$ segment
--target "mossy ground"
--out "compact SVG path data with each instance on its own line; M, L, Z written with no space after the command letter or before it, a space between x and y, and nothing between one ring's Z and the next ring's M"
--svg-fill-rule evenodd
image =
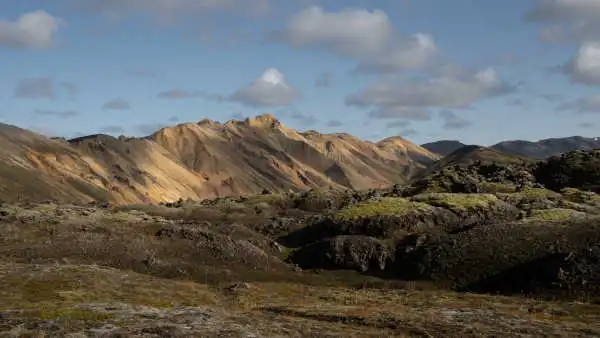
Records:
M574 218L580 216L585 215L585 213L579 212L575 210L562 208L552 208L554 209L533 210L531 216L527 217L525 221L547 222L562 221L566 221Z
M75 333L90 334L90 329L120 332L121 336L134 336L135 332L156 333L167 337L170 331L193 336L229 336L234 332L239 336L326 336L371 337L457 336L470 337L507 335L512 336L546 336L565 337L594 336L600 334L600 328L594 325L600 320L597 305L543 301L525 298L469 294L435 290L421 290L407 286L402 290L338 287L275 282L252 283L240 288L212 288L199 284L167 279L157 279L124 271L84 266L77 267L10 265L1 265L0 280L22 277L40 282L46 280L57 290L51 293L51 287L45 288L46 300L39 294L36 300L27 295L35 285L26 283L26 287L13 283L4 284L2 297L8 295L12 305L0 309L0 314L13 325L4 328L19 336L42 336L49 322L55 335L64 336ZM145 309L137 309L126 304L143 305ZM0 333L6 333L3 328L0 323ZM67 294L80 294L70 298ZM81 285L72 281L81 280Z
M482 193L512 193L516 192L516 185L512 184L505 183L489 182L481 182L480 184L480 188Z
M377 198L341 209L333 214L334 219L341 221L345 221L375 216L386 215L398 215L413 211L426 211L429 207L427 204L413 201L403 198L387 197Z
M562 195L563 195L565 199L571 202L588 205L595 206L600 206L600 195L593 192L585 191L573 188L566 188L560 191Z
M159 322L171 325L197 325L199 317L215 323L210 329L230 327L255 327L260 336L520 336L600 336L596 323L600 320L598 306L588 299L586 304L536 301L522 296L506 297L454 293L441 289L415 290L410 281L399 281L363 275L354 271L299 271L295 269L280 269L281 265L253 265L247 246L228 246L243 240L254 243L268 255L289 257L293 249L275 249L259 243L264 239L249 226L264 226L268 216L255 216L253 205L268 204L278 195L264 195L233 203L225 198L215 207L208 203L191 203L175 208L160 206L135 206L104 211L39 205L31 207L39 222L33 226L13 220L1 221L0 250L0 318L17 317L12 326L42 322L60 326L67 319L86 323L95 328L107 323L114 325L155 325ZM492 209L502 200L491 194L458 194L440 193L422 194L408 198L378 197L337 204L336 198L347 199L349 194L325 195L315 206L329 209L313 213L320 216L335 215L343 220L380 215L400 215L416 210L428 212L435 206L457 211L477 212ZM461 243L473 243L464 259L450 265L463 272L463 264L481 253L487 256L490 242L508 250L520 250L512 239L521 235L511 232L506 236L485 238L480 234L458 238ZM552 208L545 210L532 210L529 219L543 222L568 220L579 214L569 209ZM129 304L151 308L149 316L133 313L125 319L119 311L97 309L94 304ZM185 320L173 317L182 314L182 307L225 313L224 318L193 314ZM516 198L556 198L555 194L540 189L511 194ZM5 209L28 217L32 215L25 206L13 207L4 205ZM250 282L249 289L231 290L225 286L234 282ZM196 251L201 243L221 243L223 248L215 246L212 251ZM184 232L171 231L172 237L156 235L159 230L177 230L184 227ZM354 288L367 282L382 288ZM447 258L457 256L457 251L449 246ZM66 325L61 333L76 329L76 325ZM277 210L290 217L297 211ZM530 246L524 246L523 255L531 253ZM568 192L579 202L578 192ZM544 229L516 224L524 229ZM479 231L487 233L495 230L487 227ZM6 330L0 320L0 336ZM389 238L383 241L392 247L393 241ZM593 200L594 196L587 194L584 198ZM232 262L241 256L246 260ZM530 231L532 237L541 235Z
M279 194L266 194L264 195L257 195L249 196L243 203L247 205L252 206L259 204L264 203L271 205L276 205L274 204L282 203L285 201L285 197Z
M468 212L472 212L484 210L489 207L493 203L498 202L498 198L491 194L470 194L448 193L427 193L417 195L410 198L411 201L425 203L433 206L446 208L455 211Z
M218 304L218 299L206 285L183 281L174 281L151 277L142 274L115 269L83 265L49 265L37 267L20 264L8 264L1 267L5 270L0 276L0 292L1 306L3 310L20 309L27 309L40 316L50 316L59 315L63 309L81 303L109 302L117 300L131 304L158 307L213 305Z
M88 323L102 323L108 320L116 317L113 315L87 309L47 307L42 306L31 310L24 311L24 316L30 319L53 320L69 320L84 321Z
M516 196L521 196L524 198L560 198L561 196L560 194L551 190L546 189L542 188L526 188L521 191L515 193Z

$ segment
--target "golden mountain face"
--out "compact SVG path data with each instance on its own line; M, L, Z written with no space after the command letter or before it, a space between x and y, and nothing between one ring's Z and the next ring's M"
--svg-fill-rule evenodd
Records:
M116 138L105 135L93 135L66 141L53 139L16 127L5 125L0 126L0 158L0 199L9 200L25 199L30 200L88 201L104 200L116 203L152 203L172 201L182 198L200 199L220 196L258 193L265 189L275 192L295 191L326 186L358 189L375 188L406 182L410 173L418 171L440 157L400 137L389 138L376 143L362 140L347 134L322 134L315 132L299 132L287 127L271 115L261 115L247 120L223 123L207 120L164 128L145 138Z

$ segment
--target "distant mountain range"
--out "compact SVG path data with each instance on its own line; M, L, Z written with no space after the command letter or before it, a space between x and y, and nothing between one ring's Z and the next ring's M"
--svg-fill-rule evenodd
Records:
M525 157L513 154L502 152L492 148L473 145L467 145L461 147L419 172L417 176L422 177L432 173L440 171L449 166L455 165L467 165L479 162L489 164L494 163L501 166L514 165L520 166L523 165L533 164L537 162L535 159L529 157Z
M488 148L509 154L538 159L544 159L574 150L585 150L600 149L600 138L589 138L577 136L572 137L543 139L536 142L519 140L505 141L496 144ZM441 156L446 156L466 145L456 140L443 140L420 145L424 148Z
M198 199L229 195L257 194L266 189L276 192L297 191L326 186L359 189L383 187L405 182L416 172L422 170L441 157L400 137L391 137L376 143L362 140L347 134L321 134L313 131L301 132L289 128L270 115L261 115L241 121L233 120L223 123L207 120L196 123L185 123L161 129L144 138L113 137L106 135L91 135L70 140L50 138L13 126L0 123L0 200L37 200L84 201L103 200L118 203L163 202L189 198Z
M392 137L376 142L364 141L346 133L323 134L313 131L297 131L287 127L271 115L266 114L243 120L233 120L221 123L205 119L197 123L184 123L161 129L144 138L114 137L107 135L92 135L71 139L50 138L15 126L0 123L0 200L13 200L106 201L117 203L138 203L174 201L181 198L200 199L221 196L255 194L265 190L276 192L298 191L327 186L334 188L368 189L407 183L423 173L432 172L449 164L482 161L502 163L517 163L544 158L577 149L600 148L598 139L578 137L548 139L536 142L520 141L502 142L491 147L467 146L458 141L440 141L419 146L401 137Z

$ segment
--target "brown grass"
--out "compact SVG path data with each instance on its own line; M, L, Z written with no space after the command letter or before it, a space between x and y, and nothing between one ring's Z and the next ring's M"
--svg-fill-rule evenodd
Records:
M412 337L419 336L488 336L492 335L521 336L525 335L567 337L600 335L600 329L596 324L600 318L597 305L537 301L532 299L456 293L439 291L358 289L275 282L252 283L238 289L209 287L198 283L156 278L131 272L91 266L71 266L8 264L0 265L0 296L3 301L0 313L14 313L9 310L26 310L17 317L32 322L54 321L65 332L78 327L72 323L83 322L89 327L108 323L131 330L145 320L143 313L155 313L154 326L159 319L163 324L178 325L177 313L200 311L217 316L226 322L248 323L254 331L267 336L297 333L304 336L313 334L355 336L359 335ZM150 312L131 309L124 312L122 303L154 309ZM219 326L216 320L203 325ZM113 311L108 304L115 304Z
M321 336L370 337L393 336L405 337L450 336L545 336L570 337L599 336L600 304L539 301L521 297L506 297L449 292L436 289L424 283L388 281L350 271L294 271L278 259L289 253L272 247L266 237L244 226L220 220L224 212L206 207L188 206L193 211L182 219L167 213L163 207L148 207L140 213L140 206L110 210L69 209L65 206L34 206L31 210L11 209L16 214L33 218L24 223L15 219L0 223L0 336L9 332L23 336L38 336L49 333L49 326L58 337L75 332L90 334L90 328L99 329L109 323L122 336L132 336L155 332L159 336L182 336L186 334L221 337L254 334L258 336ZM250 282L235 288L228 287L235 282ZM212 225L202 222L214 216Z

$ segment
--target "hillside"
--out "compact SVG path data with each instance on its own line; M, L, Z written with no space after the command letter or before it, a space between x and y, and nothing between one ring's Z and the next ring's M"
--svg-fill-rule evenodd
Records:
M103 199L107 197L107 191L98 187L93 181L104 169L100 169L92 159L86 157L66 143L59 140L52 140L38 134L6 124L0 124L0 188L0 198L7 200L17 200L21 199L36 200L50 199L67 200L78 200Z
M145 138L116 138L106 135L91 135L70 140L52 139L14 126L2 125L0 131L3 146L0 152L1 159L0 198L7 200L25 199L38 201L50 199L82 202L96 200L103 200L117 203L162 202L188 198L199 199L219 196L253 194L267 189L276 192L296 191L325 186L359 189L383 187L405 182L410 174L437 160L438 156L404 139L396 138L375 143L361 140L346 134L321 134L314 132L299 132L289 128L269 114L243 120L221 123L207 120L164 128Z
M538 159L545 159L553 156L557 156L570 151L579 150L591 150L600 148L600 138L590 138L578 136L542 139L538 141L512 140L500 142L488 147L501 152L526 157ZM441 140L420 145L431 152L442 156L446 156L466 145L459 141L453 140Z
M553 156L557 156L570 151L579 150L591 150L600 148L600 138L589 138L578 136L572 136L574 137L556 138L551 138L540 140L535 142L519 140L500 142L490 147L502 152L528 157L540 159L545 159Z
M424 144L420 146L426 149L433 153L438 154L442 156L446 156L457 150L462 147L467 146L460 141L452 140L441 140L439 141L432 142Z
M419 173L419 177L435 172L440 171L447 167L456 165L465 166L478 162L486 164L495 164L504 166L509 165L516 165L531 164L535 162L534 159L501 152L491 148L473 145L469 145L460 148L439 160L435 162Z

